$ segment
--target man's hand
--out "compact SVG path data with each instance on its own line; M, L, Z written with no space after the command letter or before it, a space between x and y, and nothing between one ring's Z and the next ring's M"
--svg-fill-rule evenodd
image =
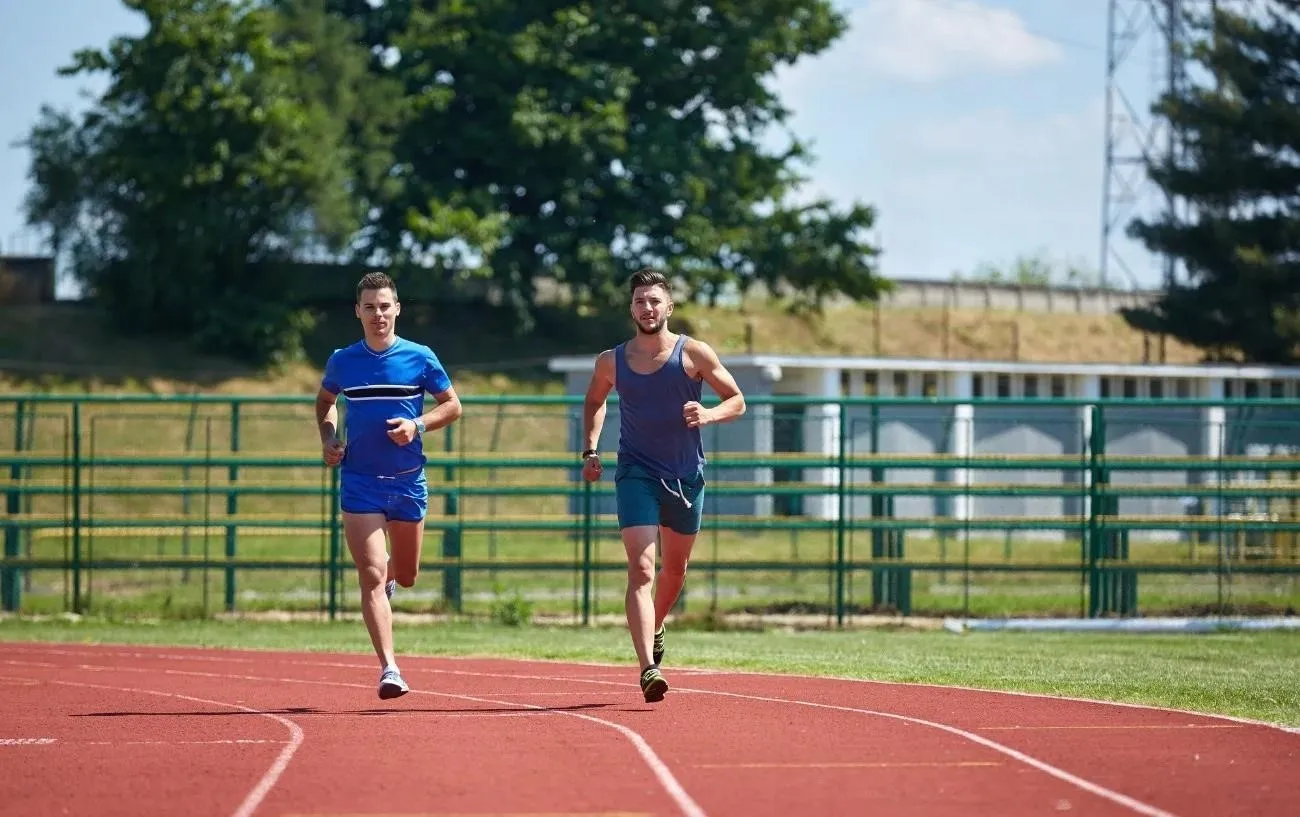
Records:
M713 421L713 417L709 409L704 408L701 404L695 401L691 401L684 404L683 414L687 428L698 428L707 425Z
M593 454L584 458L582 470L582 475L585 480L589 482L593 482L598 481L601 477L603 472L603 468L598 455Z
M323 449L322 454L325 464L331 467L339 465L343 458L345 451L345 446L343 442L336 437L331 437L323 443Z
M417 437L417 428L413 420L402 418L392 418L387 421L389 428L387 432L390 439L399 446L404 446L412 442Z

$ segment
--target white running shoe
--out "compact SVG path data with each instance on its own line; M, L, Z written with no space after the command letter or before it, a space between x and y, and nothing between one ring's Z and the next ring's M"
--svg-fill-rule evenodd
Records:
M409 692L409 687L396 668L390 668L383 671L378 688L378 697L385 700L399 697Z

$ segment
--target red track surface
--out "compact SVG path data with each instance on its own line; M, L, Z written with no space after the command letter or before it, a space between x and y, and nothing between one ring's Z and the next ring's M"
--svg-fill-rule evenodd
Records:
M1252 815L1300 815L1300 733L1254 723L1145 708L951 688L767 675L665 669L674 688L662 704L642 703L633 668L544 662L404 658L401 663L413 693L390 703L376 699L377 665L365 656L10 643L0 645L0 814L247 815L859 815Z

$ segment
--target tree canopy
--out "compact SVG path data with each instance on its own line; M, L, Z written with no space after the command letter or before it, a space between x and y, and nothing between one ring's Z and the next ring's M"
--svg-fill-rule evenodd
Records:
M179 334L194 337L202 348L263 362L295 349L304 321L281 296L275 264L308 247L343 248L365 218L365 201L357 192L375 187L386 169L383 90L367 72L368 53L355 44L343 21L326 14L320 2L261 4L215 0L125 0L149 21L144 36L116 38L106 49L79 51L63 73L105 72L110 80L107 90L80 119L46 108L30 134L33 186L27 201L29 220L51 227L55 245L74 258L74 272L121 329L133 332Z
M543 2L528 0L123 0L147 18L147 32L76 54L66 73L105 72L110 87L82 117L46 109L26 140L32 151L29 221L48 226L95 298L128 330L192 334L205 348L263 360L292 352L306 319L283 298L281 266L306 252L389 267L403 281L418 280L447 292L493 290L514 306L526 327L540 280L553 281L579 300L611 298L631 271L649 263L667 269L695 296L758 287L810 304L834 294L871 299L882 287L865 233L875 221L872 207L798 199L810 152L788 129L789 112L772 88L776 69L827 49L846 29L845 19L825 0Z
M1136 220L1129 231L1149 248L1176 258L1186 268L1185 280L1175 280L1154 306L1125 313L1131 324L1147 330L1165 332L1205 349L1210 357L1285 364L1300 359L1300 0L1273 0L1242 11L1226 5L1199 23L1200 36L1191 56L1206 78L1182 91L1164 96L1154 110L1170 123L1180 146L1172 157L1150 167L1151 180L1182 204L1186 214L1170 214L1148 220Z

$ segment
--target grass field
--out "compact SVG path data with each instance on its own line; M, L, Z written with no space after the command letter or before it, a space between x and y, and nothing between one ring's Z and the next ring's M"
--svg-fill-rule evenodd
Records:
M1077 616L1085 609L1086 583L1079 571L1025 573L967 570L965 566L1078 566L1078 542L1017 541L1013 539L916 537L907 541L907 560L920 563L946 562L950 569L913 571L912 615L1031 616ZM705 532L696 548L682 609L694 615L719 615L800 613L829 621L834 609L834 541L824 532ZM104 614L166 614L189 619L225 610L226 572L219 568L183 570L146 567L147 559L169 556L222 557L226 540L221 532L189 537L139 535L89 537L82 550L87 558L139 560L141 567L81 572L81 590L87 609ZM464 560L493 563L493 568L461 570L462 616L572 617L581 612L583 574L580 542L562 537L505 532L467 534L461 542ZM328 608L329 541L326 536L244 536L237 539L238 555L244 559L297 560L299 568L235 570L234 603L238 611L314 611ZM1230 572L1223 575L1143 575L1140 579L1140 612L1145 615L1220 612L1293 614L1300 606L1300 576L1253 576ZM594 539L589 613L594 616L622 613L625 562L617 536L606 534ZM69 571L30 570L23 610L50 614L67 608L73 585ZM439 569L427 569L415 588L400 591L393 605L401 612L441 615L451 613ZM846 598L850 615L873 611L871 570L857 569L846 573ZM1157 563L1188 559L1189 544L1152 542L1134 553L1135 560ZM342 611L356 610L355 579L345 552L338 563L336 601ZM67 546L62 540L44 539L31 552L36 558L59 558ZM851 536L847 556L861 561L871 553L866 533ZM442 536L433 532L426 545L426 561L439 560ZM783 562L784 568L735 569L735 564ZM1213 563L1213 549L1200 548L1195 561ZM551 569L520 568L526 562L554 563Z
M1129 702L1232 715L1300 727L1300 632L1179 635L994 633L956 635L942 631L883 630L830 632L775 630L763 632L709 632L671 626L667 667L688 666L837 676L888 681L945 684ZM363 626L355 621L277 623L244 619L186 622L152 620L131 622L96 619L44 620L0 618L0 640L170 645L370 653ZM397 625L398 654L512 657L607 662L633 666L626 630L620 627L515 627L463 622L437 625Z

